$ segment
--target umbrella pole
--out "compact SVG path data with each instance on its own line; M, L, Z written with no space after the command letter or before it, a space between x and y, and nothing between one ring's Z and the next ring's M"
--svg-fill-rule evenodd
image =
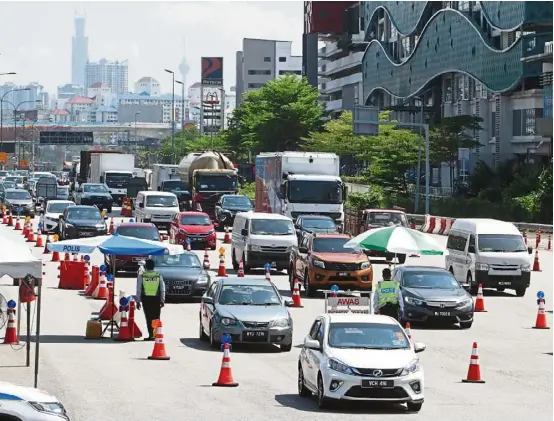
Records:
M112 262L113 280L113 285L111 291L111 297L112 303L115 303L114 299L115 293L115 275L117 271L116 268L116 262L115 255L111 255ZM112 310L111 323L110 321L111 327L111 331L110 335L112 340L114 337L114 325L115 321L114 319L115 315L113 311Z
M38 386L39 361L40 332L41 322L41 315L42 293L42 280L40 277L38 280L37 307L36 306L37 317L36 321L37 325L36 329L35 348L35 355L34 378L34 387L37 388Z

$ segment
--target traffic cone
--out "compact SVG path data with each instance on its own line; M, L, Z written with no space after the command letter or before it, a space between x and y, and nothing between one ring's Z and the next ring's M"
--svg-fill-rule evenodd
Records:
M106 301L103 306L100 310L98 316L99 319L105 321L112 320L118 312L118 309L114 302L112 298L113 294L113 283L108 281L107 285L108 295L107 293Z
M48 248L48 244L50 243L49 234L48 232L46 235L46 241L45 241L43 254L50 254L51 252Z
M544 299L539 299L539 303L538 312L536 320L536 323L533 329L550 329L547 324L545 308L545 303Z
M229 229L226 225L225 227L225 231L224 240L224 244L229 244L231 243L230 232L229 234Z
M70 261L70 257L69 253L66 252L64 256L64 261Z
M243 277L245 276L244 271L244 264L242 258L239 263L239 267L237 276L239 277Z
M41 230L39 229L38 228L37 235L35 246L36 248L40 247L44 247L44 244Z
M15 225L14 230L20 230L22 229L19 217L19 216L18 214Z
M119 310L121 314L121 318L120 323L118 335L113 339L116 341L133 341L134 339L129 326L129 322L127 318L127 314L126 307L120 306Z
M224 346L223 357L219 377L217 382L213 383L212 386L219 387L236 387L240 384L234 382L231 366L230 349L229 343L225 343Z
M11 227L14 226L13 220L13 216L11 212L10 212L8 217L8 221L7 226Z
M536 234L536 237L535 248L538 249L541 241L541 233L539 230Z
M52 253L52 257L51 262L58 262L60 261L60 257L59 252L55 251Z
M205 252L203 262L203 268L206 270L210 270L210 265L208 252L208 248L205 248Z
M526 232L523 232L523 235L522 233L524 240L526 246L528 245L528 241Z
M109 227L109 231L108 234L112 235L114 231L114 219L112 216Z
M8 217L6 213L4 213L2 221L2 224L7 225L8 223Z
M136 305L134 299L130 299L129 308L129 318L128 322L130 327L131 335L132 337L137 339L141 337L142 337L142 333L135 321L135 309Z
M303 306L301 300L300 291L300 287L299 282L297 278L295 278L294 283L294 285L292 297L293 303L292 307L302 308Z
M488 312L485 308L482 284L480 284L479 283L477 296L475 301L474 312Z
M412 341L411 331L411 327L409 322L407 322L405 326L405 330L406 334L407 335L410 342Z
M479 362L478 351L478 347L476 342L474 341L467 376L467 378L462 380L462 382L467 383L485 383L485 381L481 379L480 367Z
M75 252L73 255L73 262L77 262L79 261L78 258L78 256Z
M8 315L8 319L6 331L3 343L9 345L15 345L19 344L16 328L15 310L9 308L7 311Z
M98 273L99 269L97 266L93 266L92 271L92 275L90 275L90 281L87 287L84 292L84 296L91 297L97 288L99 284L99 275Z
M225 263L225 257L222 253L220 256L218 271L217 277L226 277L228 276L226 272Z
M265 280L271 282L271 274L270 269L268 266L265 270Z
M33 230L33 228L30 224L28 225L27 238L26 236L27 240L25 241L30 242L34 242L36 241Z
M92 295L92 298L100 300L106 300L108 297L109 293L107 285L107 281L105 273L101 273L103 274L100 277L99 284L97 288L95 290Z
M149 360L169 360L170 358L166 353L165 346L163 338L164 338L162 331L162 324L161 320L152 320L152 326L155 330L155 342L153 351L151 356L148 357Z
M22 235L23 237L27 237L28 233L28 222L25 220L24 219L23 226Z
M532 267L533 272L541 272L540 264L539 260L538 249L536 249L536 251L534 259L533 268Z
M191 250L191 243L190 241L186 241L186 249L189 253Z

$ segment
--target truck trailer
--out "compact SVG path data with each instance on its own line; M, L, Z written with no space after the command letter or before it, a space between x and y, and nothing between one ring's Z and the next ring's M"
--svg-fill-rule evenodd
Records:
M121 205L124 197L127 195L127 189L129 182L133 177L134 165L134 155L130 154L119 154L103 153L91 153L87 179L87 183L103 183L107 185L109 191L115 202Z

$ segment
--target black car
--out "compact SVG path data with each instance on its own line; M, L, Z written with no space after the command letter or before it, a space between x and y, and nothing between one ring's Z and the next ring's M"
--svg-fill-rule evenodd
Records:
M74 200L77 205L92 205L97 206L100 210L106 209L108 213L111 213L114 200L105 184L97 183L84 183L78 188L76 188L73 194Z
M107 235L108 229L106 222L107 216L103 216L98 208L94 206L89 206L78 205L65 208L63 213L59 220L58 231L61 240L86 237L92 237L96 236Z
M472 327L474 311L474 304L471 296L468 291L470 285L462 285L455 279L452 273L444 269L430 266L398 266L394 271L392 279L399 282L404 309L400 311L399 318L401 323L410 322L416 322L439 321L453 323L459 323L462 330Z
M301 215L297 217L295 224L295 229L299 240L301 239L304 233L341 233L335 222L331 217L323 215Z
M216 204L215 211L215 221L218 225L219 229L222 229L226 226L233 226L235 215L239 212L247 212L253 210L252 202L250 200L247 196L239 195L223 195Z

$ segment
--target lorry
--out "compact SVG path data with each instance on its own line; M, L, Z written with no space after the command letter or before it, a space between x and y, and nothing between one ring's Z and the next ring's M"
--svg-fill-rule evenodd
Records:
M46 208L46 205L49 200L57 200L57 192L58 184L56 178L50 177L40 177L37 181L35 185L35 192L36 204L44 209Z
M326 215L330 217L341 227L344 220L344 204L347 194L347 188L340 178L340 168L339 157L332 153L310 152L273 152L259 154L256 159L255 208L257 212L279 213L291 217L294 221L299 215L306 214Z
M162 191L162 183L167 180L174 180L180 182L179 171L179 165L161 164L154 164L152 167L152 178L150 186L152 190L157 191Z
M230 159L221 153L214 151L207 151L203 152L190 153L182 159L179 165L179 174L181 181L187 185L189 190L192 195L192 207L207 213L213 219L215 216L215 206L222 195L229 194L237 194L239 187L239 179L237 171Z
M94 151L90 156L90 163L86 179L88 183L105 183L109 191L113 198L115 203L121 205L124 197L127 195L127 189L129 182L133 176L135 156L131 154L119 154L99 152ZM82 160L81 162L81 172L83 171Z

